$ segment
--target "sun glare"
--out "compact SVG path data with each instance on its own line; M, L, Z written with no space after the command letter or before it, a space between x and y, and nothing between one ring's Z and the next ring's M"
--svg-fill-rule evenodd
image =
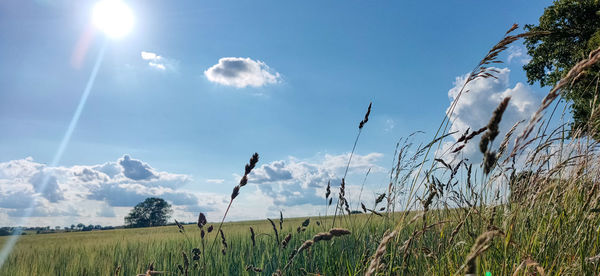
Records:
M104 32L108 36L112 38L119 38L124 36L130 32L133 26L134 20L132 11L122 0L102 0L95 5L93 11L93 22L96 27Z

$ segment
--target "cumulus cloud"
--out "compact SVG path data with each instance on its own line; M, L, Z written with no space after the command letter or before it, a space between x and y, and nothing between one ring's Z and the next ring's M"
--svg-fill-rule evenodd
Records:
M122 217L117 217L113 207L131 207L148 197L155 196L164 198L175 206L182 206L192 208L199 204L199 198L202 194L180 190L180 188L191 181L190 175L175 174L156 170L143 161L125 155L115 162L109 162L99 165L86 166L82 165L67 167L51 167L28 158L0 163L0 213L12 217L30 216L35 217L76 217L81 215L111 218L117 224L122 224ZM95 206L93 213L88 210L90 206Z
M18 178L20 179L29 177L44 167L45 165L33 162L33 157L28 157L20 160L15 160L8 162L0 163L0 179L11 179Z
M350 154L334 155L326 154L322 159L316 162L301 161L295 158L290 158L287 160L280 160L265 164L259 167L252 172L249 177L249 183L257 184L259 191L272 199L275 205L284 206L292 206L306 204L322 204L324 200L324 190L329 181L333 187L339 186ZM349 174L364 174L369 168L373 173L386 171L376 163L384 156L380 153L371 153L366 155L354 154L349 170Z
M119 164L123 167L123 174L127 177L134 180L148 180L156 177L151 168L146 164L138 160L131 159L129 155L124 155L122 159L119 160Z
M272 70L263 62L258 60L256 61L249 58L233 57L226 57L219 59L218 63L207 69L204 73L208 80L223 85L241 88L249 86L256 87L260 87L269 84L279 83L280 79L280 74Z
M152 52L142 51L141 53L141 57L143 60L148 62L148 66L163 71L167 69L173 69L175 65L175 61L171 59L165 58L164 57Z
M500 134L496 140L501 140L507 132L517 121L529 119L535 111L541 100L542 95L536 93L528 86L520 82L511 87L509 79L510 71L508 68L495 68L500 72L496 74L497 79L491 78L480 78L469 83L460 98L456 106L452 115L452 123L450 131L456 133L452 136L455 142L467 129L475 130L487 125L493 111L502 100L508 96L512 97L500 123ZM471 141L461 152L472 161L481 160L481 155L478 151L477 140L475 142ZM451 105L458 95L468 76L468 74L456 78L454 85L448 92L451 107ZM443 152L449 151L454 142L448 142L444 145ZM520 132L518 127L516 133ZM496 144L501 143L497 141Z
M29 182L33 185L35 192L42 194L43 196L51 202L56 202L59 200L65 199L64 198L61 191L56 177L50 173L44 173L43 171L39 171L30 178Z
M157 170L147 163L127 154L114 161L95 165L81 165L58 167L50 167L31 158L0 162L0 218L8 218L1 223L12 225L67 225L80 222L87 224L123 225L123 218L133 206L148 197L162 197L173 205L173 218L182 221L195 221L199 212L205 212L210 221L219 220L230 200L229 188L225 193L208 193L185 190L184 186L192 181L189 175L176 174ZM228 219L234 220L247 219L257 219L278 214L279 210L286 210L286 215L314 215L324 210L324 192L327 182L331 181L333 195L338 190L350 154L331 155L325 154L309 160L302 160L293 157L264 164L255 168L249 178L249 184L237 199ZM378 164L384 155L378 153L354 154L348 173L346 193L352 204L356 202L366 170L371 169L370 179L374 179L379 173L382 181L387 178L387 171ZM370 189L368 184L362 193L362 200L369 200ZM204 179L204 183L221 184L226 181L222 179ZM39 183L48 178L46 189L42 189ZM24 221L20 219L25 216L31 218Z
M30 204L34 199L31 193L21 190L20 191L8 192L10 191L0 193L0 208L13 209L23 209L28 208Z
M120 166L115 162L108 162L101 165L97 165L92 167L91 170L93 172L101 172L105 174L109 177L115 177L117 174L121 173L121 166Z

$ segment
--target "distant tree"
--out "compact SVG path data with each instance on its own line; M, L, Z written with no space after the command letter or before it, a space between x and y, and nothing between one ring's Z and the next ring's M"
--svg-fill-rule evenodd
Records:
M167 225L166 224L172 212L172 209L170 204L163 199L151 197L146 199L142 202L136 205L125 218L125 224L129 227L147 227Z
M12 231L8 228L7 227L4 227L0 228L0 236L4 236L11 235Z
M85 225L81 223L78 223L77 226L78 229L81 230L85 227Z
M61 226L55 226L55 230L60 230L61 228Z
M588 57L589 53L600 46L600 0L555 0L553 4L545 9L543 14L539 19L539 25L525 25L526 31L538 32L538 34L525 38L525 45L531 58L530 62L523 67L526 72L529 84L539 82L541 86L555 86L576 63ZM595 134L593 138L600 139L600 116L591 112L598 108L599 102L596 98L600 96L598 81L600 66L594 64L578 81L567 87L562 96L571 103L573 119L572 129L581 129L588 134Z
M75 229L75 225L73 223L70 227L71 230Z

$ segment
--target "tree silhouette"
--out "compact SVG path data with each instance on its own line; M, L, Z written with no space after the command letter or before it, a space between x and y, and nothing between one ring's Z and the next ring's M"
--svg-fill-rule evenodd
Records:
M167 221L172 213L172 209L170 204L163 199L151 197L146 199L142 202L136 205L125 218L125 223L127 227L146 227L159 226L166 225Z

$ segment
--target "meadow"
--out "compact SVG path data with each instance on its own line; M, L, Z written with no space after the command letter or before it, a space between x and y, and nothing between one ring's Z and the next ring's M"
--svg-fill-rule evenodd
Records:
M272 218L268 220L224 223L199 220L198 225L187 225L23 236L0 271L0 275L251 275L586 275L600 274L600 173L597 142L564 124L551 129L552 106L564 88L578 81L580 75L600 60L600 48L573 68L547 95L531 121L510 123L516 125L503 137L498 137L498 125L511 97L505 98L494 111L490 111L489 123L476 130L468 130L449 148L444 148L452 118L453 104L429 143L415 145L409 137L401 139L396 148L394 166L390 172L390 180L376 202L347 202L344 193L345 183L334 183L323 196L325 202L331 199L330 217ZM531 34L512 34L517 27L513 26L473 69L460 93L468 93L468 84L483 78L495 78L493 64L501 62L498 57L512 43ZM467 144L476 144L484 160L481 164L464 159L461 152ZM248 175L258 160L254 155L246 166L246 172L239 185L232 188L231 203L244 189ZM371 105L359 125L357 143L372 110ZM348 207L361 205L359 215Z

